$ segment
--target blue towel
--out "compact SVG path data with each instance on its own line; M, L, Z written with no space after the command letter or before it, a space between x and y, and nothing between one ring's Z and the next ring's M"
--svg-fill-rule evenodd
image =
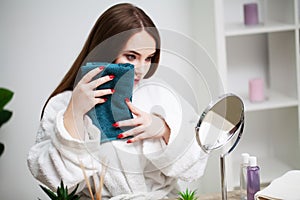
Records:
M101 143L117 139L117 135L133 127L120 128L114 127L113 128L112 124L118 121L129 119L133 117L131 112L127 106L125 102L125 98L132 99L132 95L134 80L134 66L130 64L117 64L98 62L90 62L80 68L80 72L79 79L91 70L100 66L104 66L106 68L99 74L93 78L95 79L107 75L115 75L114 79L96 88L99 89L115 89L115 92L111 95L104 96L101 98L107 98L107 101L105 103L96 105L94 109L91 110L87 113L92 120L95 126L99 128L101 132Z

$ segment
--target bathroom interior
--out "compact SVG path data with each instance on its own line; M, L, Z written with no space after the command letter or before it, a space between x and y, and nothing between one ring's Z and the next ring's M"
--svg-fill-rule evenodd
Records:
M167 45L181 46L180 42L198 44L185 52L201 73L198 77L194 75L188 85L194 93L188 93L184 88L180 91L198 107L199 116L212 100L225 93L234 93L242 99L244 107L244 125L241 137L236 147L225 157L227 192L239 191L240 183L240 165L242 160L241 153L248 153L256 157L260 170L260 189L268 187L272 181L281 177L287 172L300 170L300 50L300 0L166 0L157 2L136 0L127 1L137 5L146 11L162 31L162 36L170 34L175 37L183 37L182 41L178 40L172 44L162 42L162 46L167 49ZM25 1L5 0L0 2L0 23L1 27L0 48L0 62L1 66L0 87L7 88L14 92L14 96L5 108L13 112L12 118L0 128L0 141L5 144L5 151L0 157L0 199L6 200L48 198L31 175L26 162L28 150L34 143L43 104L69 67L80 50L92 25L99 14L113 4L126 1L109 0L71 1L47 1L29 0ZM216 194L220 197L221 190L220 155L225 150L221 148L211 152L204 176L200 179L191 183L180 181L181 188L195 190L204 198ZM185 60L167 51L162 51L161 65L174 67L174 71L190 77L189 66L183 69L182 65L189 65ZM221 89L212 94L204 82L209 80L209 72L201 72L206 67L212 67L217 74ZM257 9L256 22L250 24L246 19L245 4L255 4ZM167 78L164 70L158 71L158 77ZM299 174L297 181L291 180L291 185L296 184L300 187ZM171 84L178 84L175 78L169 78ZM234 140L225 145L232 145ZM167 41L173 38L166 38Z

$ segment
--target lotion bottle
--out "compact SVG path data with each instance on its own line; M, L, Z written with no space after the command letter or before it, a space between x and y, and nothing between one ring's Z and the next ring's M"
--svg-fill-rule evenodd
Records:
M247 200L254 200L254 194L260 190L260 169L258 165L257 164L257 158L254 156L250 156L249 159L249 165L247 168Z
M247 153L243 153L242 156L242 162L240 166L240 199L243 200L247 200L247 168L249 165L249 156L251 156Z

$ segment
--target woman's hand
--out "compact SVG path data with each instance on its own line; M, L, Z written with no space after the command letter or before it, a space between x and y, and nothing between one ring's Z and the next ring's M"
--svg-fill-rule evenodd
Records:
M93 80L91 80L105 68L101 66L90 71L85 75L81 79L73 90L71 99L66 110L64 114L64 123L65 127L72 137L78 139L83 139L84 133L83 118L86 113L90 110L97 104L105 103L106 99L100 97L111 94L115 91L111 89L96 90L97 87L113 79L115 75L109 75Z
M146 139L155 138L162 138L164 139L166 144L168 143L170 134L170 130L168 126L164 120L162 118L155 114L150 114L141 110L134 106L132 104L129 100L130 99L125 99L126 103L130 110L135 116L136 114L136 118L127 120L120 121L113 124L113 126L118 127L124 127L133 126L135 127L131 129L118 135L118 139L123 138L130 136L135 136L127 141L127 143L131 143Z

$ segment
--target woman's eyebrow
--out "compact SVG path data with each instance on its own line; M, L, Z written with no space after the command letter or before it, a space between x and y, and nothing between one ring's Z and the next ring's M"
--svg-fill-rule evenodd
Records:
M142 55L141 54L133 50L127 50L129 51L124 51L124 53L130 53L138 55Z
M142 55L140 53L133 50L126 50L128 51L124 51L124 53L130 53L135 54L139 56ZM154 56L156 52L153 52L153 53L148 56Z
M156 52L153 52L153 53L149 55L149 57L154 56Z

